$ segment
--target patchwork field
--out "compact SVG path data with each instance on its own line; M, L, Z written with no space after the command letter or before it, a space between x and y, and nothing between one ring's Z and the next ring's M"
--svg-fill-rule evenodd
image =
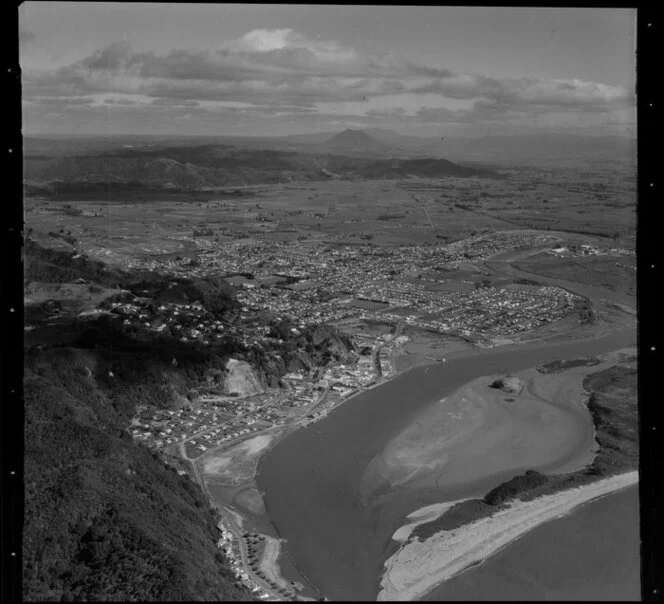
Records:
M622 291L632 295L636 295L636 256L603 256L593 257L559 258L550 254L540 253L514 265L519 269L530 273L608 288L613 291Z
M501 165L501 179L479 177L434 179L414 178L398 180L333 180L318 182L243 186L174 194L159 192L141 197L111 186L103 195L40 197L37 193L26 195L25 210L30 229L47 238L50 243L67 247L62 237L73 237L82 250L109 261L121 262L131 258L167 260L169 255L192 256L206 247L239 238L255 236L267 240L334 244L421 245L449 242L482 232L533 228L599 236L618 245L633 246L635 227L635 182L633 165L623 164L610 171L601 166L554 164L545 167Z

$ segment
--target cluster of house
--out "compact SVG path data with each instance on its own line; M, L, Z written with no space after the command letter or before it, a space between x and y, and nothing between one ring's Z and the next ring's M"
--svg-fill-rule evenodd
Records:
M524 289L494 288L479 289L468 292L454 292L445 294L434 299L429 298L426 303L417 305L417 311L408 314L388 312L381 313L382 317L395 321L403 319L407 324L443 333L457 332L465 336L478 335L487 337L513 334L533 329L563 318L576 310L575 304L580 298L561 288L552 286Z
M351 317L361 319L377 317L384 322L404 321L408 324L439 332L490 337L508 335L536 328L574 312L576 296L558 287L532 287L521 289L487 287L468 291L431 291L423 285L399 280L406 265L417 269L453 255L468 255L469 250L488 256L505 247L543 243L550 236L515 232L505 232L472 238L449 246L428 246L381 249L352 247L306 252L296 243L259 242L243 240L229 244L230 250L208 252L214 258L235 254L236 269L244 269L259 257L268 271L281 270L282 274L295 273L294 260L303 263L297 274L316 278L317 286L313 288L287 289L282 287L241 289L238 295L245 321L241 326L218 321L200 304L154 304L148 299L137 299L130 303L113 303L110 311L124 316L124 321L158 331L169 330L184 340L211 341L228 333L260 345L271 343L270 327L250 319L265 309L278 317L292 319L296 333L308 325L332 322ZM133 435L159 447L184 441L190 456L200 455L209 449L285 421L290 407L303 407L313 403L324 386L333 399L342 398L359 387L365 386L377 377L373 357L361 358L355 366L334 366L315 378L294 372L283 379L292 388L278 393L265 393L238 401L230 397L218 398L211 409L199 408L195 411L175 410L165 423L157 418L131 427ZM370 311L350 304L359 297L386 305ZM390 347L384 347L378 358L385 377L390 371ZM333 292L342 288L354 293L350 296L321 298L321 292Z
M282 382L290 388L291 393L288 399L290 407L301 407L309 405L315 401L320 390L324 388L324 384L319 381L318 383L313 382L304 372L291 372L281 377Z
M476 236L458 241L445 246L448 253L456 259L467 258L485 258L504 250L531 247L547 244L557 239L555 236L525 231L500 231Z
M123 302L114 302L110 304L109 313L123 317L123 325L167 334L177 338L183 342L194 342L210 345L226 337L231 337L247 346L266 343L268 339L267 335L271 329L268 325L251 323L252 316L246 313L250 310L247 306L242 307L242 313L239 317L241 323L231 323L217 319L198 302L187 304L169 303L155 304L148 298L135 298L131 303ZM305 327L306 323L300 322L300 327Z
M160 448L179 443L184 441L189 457L195 457L210 449L273 425L274 424L261 417L260 409L256 409L255 405L236 415L231 415L219 408L203 402L194 409L163 410L151 412L141 410L128 429L134 438L156 448Z
M188 457L193 459L212 449L233 443L254 433L284 423L293 407L298 408L309 406L318 401L322 392L328 392L332 403L375 379L371 358L361 357L356 365L342 364L328 367L315 376L302 371L288 373L281 379L289 388L264 392L239 399L227 396L201 394L190 406L178 410L140 411L128 429L134 438L158 449L183 442Z
M477 333L514 333L534 328L559 319L573 311L572 294L559 288L551 287L530 288L526 290L503 288L484 288L466 292L430 291L421 284L400 281L389 278L354 277L350 275L344 281L346 287L355 288L355 298L338 298L324 302L317 301L309 294L287 291L276 300L262 289L241 294L243 303L249 308L266 308L298 321L299 326L326 322L330 323L350 318L365 319L377 314L347 302L354 300L368 300L390 306L385 310L379 310L380 319L387 321L396 321L403 316L411 324L438 331L454 329Z
M280 595L295 600L297 597L293 590L287 590L279 586L264 575L260 569L258 561L265 537L257 534L253 535L245 534L238 538L220 522L221 537L217 543L217 547L223 551L237 580L250 590L257 599L268 601L281 601ZM251 558L248 564L244 564L240 550L242 546ZM269 586L271 590L266 589L265 585ZM241 538L245 543L240 543Z
M367 245L359 246L339 245L332 248L321 246L315 248L297 241L279 242L249 238L228 242L221 246L212 241L196 240L196 244L201 250L198 266L190 266L189 259L173 260L151 267L142 263L140 268L154 268L174 274L193 277L202 276L212 271L227 274L249 273L256 276L279 275L305 280L322 277L332 285L340 283L333 278L337 274L341 280L357 276L366 278L379 277L390 271L403 275L404 271L415 271L430 267L432 262L448 262L470 258L486 257L505 249L539 245L553 240L554 236L520 231L505 231L475 236L449 244L426 246L408 246L385 248Z
M153 330L160 333L167 332L183 341L196 340L206 343L211 343L227 335L234 334L238 331L234 326L216 319L198 301L190 304L165 303L156 305L150 298L135 298L131 303L121 302L113 302L109 307L110 312L124 317L123 324Z
M635 255L635 252L622 248L611 248L604 246L595 246L587 244L570 245L554 248L548 251L549 254L559 257L602 256L603 255L620 256L620 255L631 256Z

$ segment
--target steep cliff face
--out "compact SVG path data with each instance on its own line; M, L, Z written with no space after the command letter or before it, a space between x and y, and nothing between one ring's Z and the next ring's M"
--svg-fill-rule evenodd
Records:
M263 392L265 389L255 374L251 366L248 362L230 358L226 365L226 374L224 378L224 390L230 394L236 394L240 396L249 396Z
M45 351L30 351L26 357L25 390L25 514L24 537L24 598L37 601L143 600L244 600L250 594L237 586L215 542L218 537L215 515L198 486L163 463L156 455L132 443L122 429L132 408L125 398L137 393L131 381L141 375L147 379L143 394L147 399L160 392L160 384L147 378L157 370L155 362L143 364L129 355L115 354L113 377L109 377L108 358L96 351L62 347ZM132 363L132 372L123 371L125 363Z

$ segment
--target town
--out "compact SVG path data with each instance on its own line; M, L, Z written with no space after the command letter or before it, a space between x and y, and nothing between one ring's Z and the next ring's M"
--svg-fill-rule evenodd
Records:
M167 267L173 276L203 277L211 273L221 274L236 288L237 316L220 318L199 302L154 301L146 290L144 298L125 291L106 300L98 311L115 315L128 330L168 335L186 343L211 346L225 338L267 350L284 343L284 337L297 336L312 326L328 323L345 330L351 324L375 322L391 328L391 333L372 334L349 329L356 353L353 361L290 371L280 377L279 388L239 388L226 378L221 386L213 379L199 385L179 408L155 411L140 407L128 429L133 438L144 445L195 464L208 454L232 448L262 434L279 434L317 422L354 393L380 383L396 374L394 358L397 347L409 340L400 332L408 326L463 339L483 347L511 335L527 332L577 313L585 300L561 287L531 283L493 283L480 263L501 251L538 248L549 252L559 240L553 236L518 231L475 237L445 246L407 246L396 248L342 245L312 250L298 243L269 243L246 239L199 253L197 263L175 260ZM219 527L223 534L218 545L230 559L235 578L262 600L304 599L293 585L287 586L266 576L262 566L267 535L246 533L225 515ZM569 246L570 253L601 253L596 248ZM228 485L242 485L243 477L229 479ZM230 358L227 372L239 362ZM274 328L284 321L285 332Z
M156 306L146 297L108 304L106 310L124 316L124 324L171 334L182 340L209 344L231 335L247 346L269 342L270 327L255 318L257 313L271 313L276 320L289 319L294 333L308 326L354 319L365 320L375 318L391 324L403 319L409 324L431 330L484 340L524 332L560 319L574 312L577 297L560 287L517 285L494 287L489 279L476 279L484 275L476 265L480 261L505 249L544 245L553 241L552 236L519 232L504 232L472 238L446 246L411 246L396 248L378 248L371 246L348 246L311 250L298 243L274 243L245 240L202 252L199 256L199 266L190 267L183 261L171 261L166 267L173 275L201 276L212 273L221 274L238 289L237 298L242 305L238 323L230 323L215 319L200 303L186 304L167 303Z

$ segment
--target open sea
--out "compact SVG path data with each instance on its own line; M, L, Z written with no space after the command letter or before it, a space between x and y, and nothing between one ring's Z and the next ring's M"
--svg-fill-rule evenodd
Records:
M423 599L428 601L535 600L637 601L641 600L639 517L638 486L634 486L588 503L566 516L548 522L527 533L482 564L472 568L434 589Z

